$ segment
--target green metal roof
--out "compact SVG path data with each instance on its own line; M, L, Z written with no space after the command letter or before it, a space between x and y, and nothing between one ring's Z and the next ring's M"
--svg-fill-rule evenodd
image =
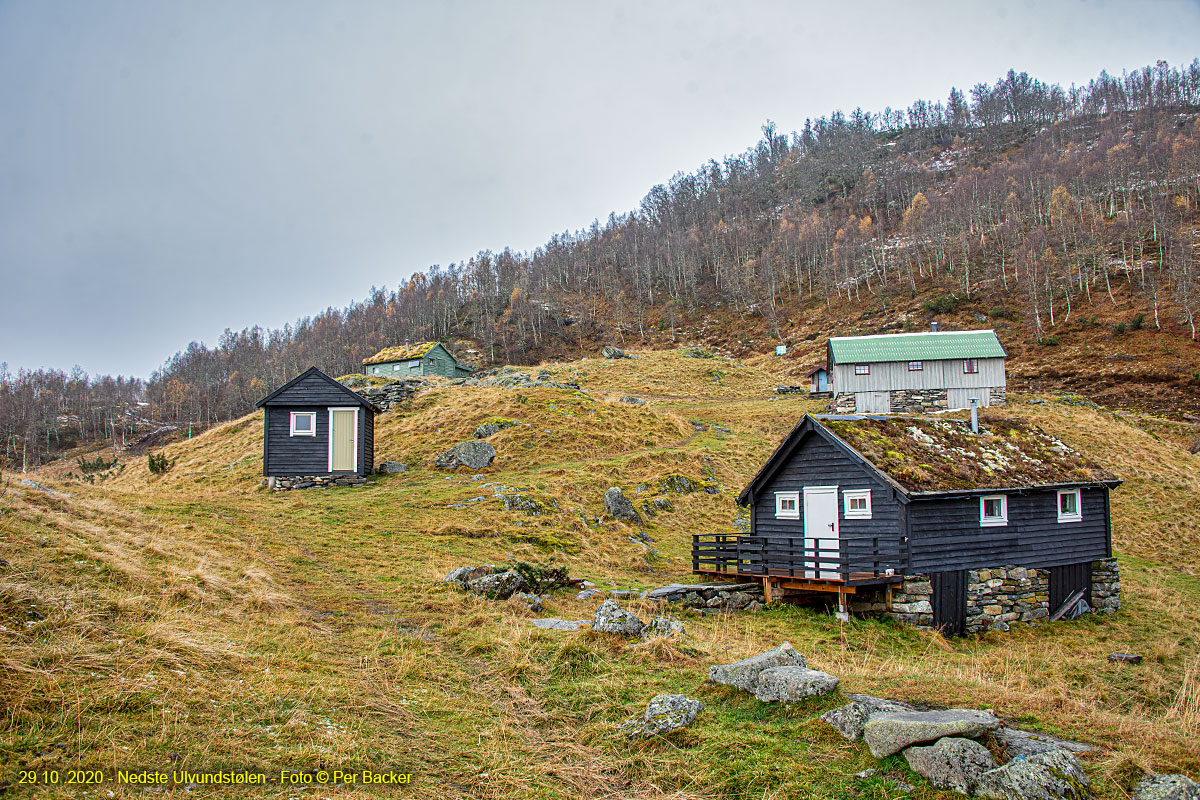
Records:
M948 331L829 338L833 364L975 358L1007 357L994 330Z

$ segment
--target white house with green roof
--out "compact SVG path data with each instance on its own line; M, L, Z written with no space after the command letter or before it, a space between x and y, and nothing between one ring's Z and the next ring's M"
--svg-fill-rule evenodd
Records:
M831 399L830 408L834 413L919 413L969 407L971 398L977 398L980 407L1004 404L1006 394L1005 351L994 330L936 331L927 332L829 338L827 345Z

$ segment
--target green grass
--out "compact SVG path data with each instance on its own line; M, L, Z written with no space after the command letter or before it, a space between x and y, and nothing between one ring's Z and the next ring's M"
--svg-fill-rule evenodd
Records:
M707 668L790 641L817 667L841 676L843 692L865 691L926 704L986 708L1032 727L1105 746L1085 761L1103 797L1118 798L1142 770L1200 773L1200 611L1200 575L1194 557L1200 526L1200 479L1184 433L1154 434L1163 427L1061 402L1012 406L1127 480L1113 495L1114 541L1122 560L1125 607L1120 614L954 640L881 621L839 623L827 614L788 605L734 617L682 613L687 639L635 644L592 633L541 631L520 602L486 602L437 584L449 569L463 564L556 558L603 588L646 588L689 578L691 534L730 530L735 494L803 413L820 407L800 396L769 401L773 363L722 362L723 384L705 377L713 362L668 352L631 360L547 365L562 380L579 380L591 398L559 390L438 388L377 422L377 460L403 460L411 469L357 488L271 494L259 487L261 421L250 417L166 448L176 468L158 477L137 463L101 486L72 482L50 467L37 477L71 498L18 488L0 519L0 626L0 780L12 782L19 768L134 768L391 769L414 773L414 787L338 788L336 797L421 796L522 797L895 798L898 780L915 785L911 798L942 798L895 757L880 763L815 720L838 696L782 708L706 682ZM673 511L659 513L644 528L667 561L650 563L627 526L603 516L602 495L607 486L635 487L674 474L715 477L727 492L672 494ZM689 693L707 706L693 727L668 739L629 743L614 728L659 692ZM495 415L525 422L491 437L500 454L480 480L433 469L434 456ZM536 517L505 511L484 483L516 487L557 503L560 512ZM562 591L547 597L544 616L588 619L597 604ZM293 796L274 785L262 790L198 789L192 796ZM1141 652L1147 661L1137 668L1106 661L1112 651ZM613 402L631 392L648 398L646 407ZM118 797L142 791L108 784ZM655 607L630 603L645 620Z

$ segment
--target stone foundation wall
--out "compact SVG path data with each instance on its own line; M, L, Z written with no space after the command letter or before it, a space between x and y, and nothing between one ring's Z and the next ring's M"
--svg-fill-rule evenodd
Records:
M944 389L902 389L890 391L890 413L926 413L944 410L948 407L948 392Z
M687 607L713 611L757 611L762 609L765 604L765 598L761 585L757 583L745 583L743 584L707 584L685 585L676 584L652 590L645 594L645 599L662 602L677 603Z
M336 476L324 475L322 476L307 476L269 477L264 480L263 484L272 491L276 492L317 488L324 488L333 486L346 487L362 486L366 482L364 478L354 475L344 476Z
M1094 610L1099 613L1112 613L1120 609L1121 605L1120 594L1121 589L1119 564L1115 558L1109 558L1092 562L1091 574L1092 584L1092 599L1091 604Z
M1006 405L1006 387L989 387L989 404L993 406Z
M829 406L829 412L837 414L851 414L856 413L856 402L854 393L836 393L831 400Z

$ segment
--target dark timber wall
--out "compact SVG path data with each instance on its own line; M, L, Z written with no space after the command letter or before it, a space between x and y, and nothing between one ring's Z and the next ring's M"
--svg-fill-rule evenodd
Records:
M1064 523L1057 522L1057 490L1041 490L1028 493L996 492L1008 496L1008 526L980 527L980 501L978 497L913 499L909 506L911 563L908 568L913 574L959 569L987 568L1004 565L1042 568L1099 560L1110 556L1106 500L1107 488L1083 488L1081 492L1082 522Z
M373 411L361 398L318 374L311 374L272 398L265 406L263 475L279 477L336 474L343 475L369 475L374 466L373 445L374 430ZM330 473L329 468L329 407L353 407L357 405L359 409L356 435L358 454L358 470ZM295 411L316 413L316 436L290 436L290 414Z
M861 561L877 550L888 557L880 568L892 568L899 572L907 570L902 547L903 511L894 489L840 448L813 432L804 434L789 458L756 493L753 511L753 536L804 538L803 490L805 486L838 486L839 534L843 558L848 558L851 570L867 565ZM872 519L845 519L842 493L843 489L871 489ZM779 491L801 492L798 504L800 519L777 519L775 515L775 494Z

